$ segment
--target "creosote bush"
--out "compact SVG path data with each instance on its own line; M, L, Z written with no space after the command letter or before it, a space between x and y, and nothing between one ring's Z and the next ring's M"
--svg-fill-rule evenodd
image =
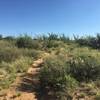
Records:
M100 78L100 65L99 60L94 57L90 55L85 54L87 55L83 54L83 56L81 53L80 55L72 57L72 59L68 62L70 65L70 73L73 77L79 81L86 81L87 82L96 80Z
M30 36L26 35L22 36L21 36L17 38L16 44L18 48L35 48L36 49L41 47L41 45L38 40L33 40Z
M21 36L17 38L16 45L20 48L32 48L32 42L33 42L32 38L26 35L22 36Z
M27 49L22 48L19 50L22 56L30 57L34 59L38 58L39 56L42 52L38 50L33 49L29 49L25 48Z
M91 36L82 37L84 36L80 37L78 37L74 36L74 38L75 42L79 43L81 47L82 46L87 46L91 47L95 49L100 49L100 33L98 33L95 37Z
M0 49L0 62L4 61L8 62L15 61L20 55L20 53L18 49L14 47L10 48L11 47L7 47Z
M62 98L62 96L65 96L66 98L68 91L70 91L74 89L77 85L77 81L73 78L69 76L71 75L68 75L69 68L64 59L64 57L58 56L53 57L55 56L47 58L46 57L45 64L44 62L43 67L40 73L40 76L41 86L44 90L48 89L54 91L55 95L55 97L60 98ZM65 93L66 95L57 95L57 92Z
M62 46L62 42L61 41L53 40L47 40L43 41L43 48L45 49L52 48L56 48L60 46L61 44Z

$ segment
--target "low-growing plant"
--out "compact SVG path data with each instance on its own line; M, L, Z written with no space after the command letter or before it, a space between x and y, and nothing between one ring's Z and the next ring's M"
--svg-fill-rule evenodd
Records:
M11 48L16 46L15 45L13 41L1 40L0 41L0 49L9 48L7 47Z
M4 62L3 61L0 65L0 70L1 68L0 73L0 74L4 77L0 78L0 86L1 90L3 88L8 88L15 79L18 73L25 73L28 68L31 63L32 65L32 58L30 57L20 57L20 58L15 60L15 61L10 63Z
M33 64L32 63L32 58L28 57L22 57L24 56L21 57L15 61L16 62L11 63L11 67L13 67L15 69L16 73L21 73L26 72L27 68L28 70L29 65Z
M99 59L95 59L97 58L90 56L92 55L86 55L88 54L84 55L86 54L81 55L80 53L80 55L72 57L73 58L69 61L70 65L70 74L79 81L86 81L87 82L93 80L93 81L99 78L100 78L100 64L98 60Z
M73 78L69 76L71 75L67 75L69 74L67 73L69 69L68 64L67 66L65 59L64 61L64 57L58 56L53 57L55 56L47 58L46 57L45 63L44 61L43 67L40 73L40 76L41 86L44 90L48 89L54 91L56 97L58 98L62 98L62 96L64 96L66 97L66 95L61 95L61 96L57 95L57 92L61 92L62 94L66 93L65 94L69 93L67 92L70 91L74 89L77 85L77 81Z
M27 35L23 35L25 36L21 36L17 38L16 45L18 48L30 48L28 49L32 48L37 49L41 49L42 46L41 45L40 41L36 39L34 39L31 37Z
M8 62L15 61L20 55L20 53L18 49L14 47L11 48L7 47L8 48L4 48L0 49L0 62L4 61Z
M95 96L94 100L100 100L100 94L99 94Z
M59 47L63 47L64 45L62 41L52 40L47 40L43 41L43 48L46 49L55 48Z
M84 36L80 37L73 36L75 37L74 38L75 42L79 43L81 47L82 46L89 46L95 49L100 49L100 33L98 33L95 37L91 36L82 37Z
M33 49L29 49L25 48L27 49L22 48L18 51L20 52L22 56L31 57L34 59L38 58L40 56L41 52L41 51Z
M9 88L10 84L12 84L15 79L16 75L15 73L11 73L9 74L4 78L0 80L0 90L7 88Z

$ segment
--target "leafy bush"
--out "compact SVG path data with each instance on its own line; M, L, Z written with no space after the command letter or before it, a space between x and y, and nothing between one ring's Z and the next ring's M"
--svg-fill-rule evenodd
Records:
M33 42L32 38L26 35L25 36L21 36L17 39L16 44L19 48L32 48L32 42Z
M17 38L16 45L20 48L35 48L36 49L40 47L40 44L38 40L33 40L30 36L24 35L26 36L19 36L21 37Z
M17 48L3 48L1 49L0 50L0 62L4 61L9 62L16 60L20 55L20 53Z
M79 81L87 81L87 82L91 80L95 80L99 78L100 78L100 64L98 60L98 59L95 58L90 55L88 55L82 54L84 55L80 55L72 57L73 58L69 61L70 67L70 71L71 75Z
M54 91L56 97L58 98L62 98L62 96L65 96L65 98L67 94L68 92L69 91L73 89L74 89L77 84L76 80L68 75L67 73L69 69L70 68L66 66L69 66L67 65L65 59L64 61L64 57L58 56L53 57L55 56L51 57L50 57L46 59L44 65L43 63L43 67L40 73L40 76L41 86L44 90L48 89ZM66 94L66 95L61 95L61 96L57 95L58 92L64 94Z
M63 45L61 41L53 40L46 40L44 41L43 42L43 48L47 49L50 48L56 48Z
M34 59L38 58L40 56L41 52L41 51L33 49L29 49L25 48L27 49L22 48L18 51L20 52L22 56L31 57Z
M4 40L11 41L15 40L14 37L10 36L6 36L8 37L3 38Z
M0 68L5 70L8 74L11 73L18 73L25 72L28 68L29 66L32 62L32 58L28 57L22 57L24 56L20 57L20 58L15 60L14 62L8 63L7 62L3 62L0 64Z
M0 40L0 49L3 49L9 47L10 48L15 47L15 46L14 42L5 40Z
M89 46L95 49L100 49L100 35L99 32L96 36L96 37L91 36L83 37L79 37L81 38L74 36L74 40L78 43L79 43L81 47L81 45L85 46Z

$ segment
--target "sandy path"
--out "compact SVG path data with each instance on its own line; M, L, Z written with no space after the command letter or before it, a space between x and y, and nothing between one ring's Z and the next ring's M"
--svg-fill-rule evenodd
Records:
M0 100L38 100L37 96L35 95L37 94L35 90L35 88L38 88L39 82L39 80L38 75L40 70L40 66L43 62L43 59L39 59L35 61L34 61L31 67L27 70L26 75L20 76L17 77L15 81L8 90L4 90L2 95L0 95Z

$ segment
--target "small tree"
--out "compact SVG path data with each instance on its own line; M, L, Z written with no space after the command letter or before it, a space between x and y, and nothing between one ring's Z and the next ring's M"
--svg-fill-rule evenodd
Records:
M33 44L33 40L30 36L26 35L22 36L21 36L17 38L16 45L20 48L32 48Z

